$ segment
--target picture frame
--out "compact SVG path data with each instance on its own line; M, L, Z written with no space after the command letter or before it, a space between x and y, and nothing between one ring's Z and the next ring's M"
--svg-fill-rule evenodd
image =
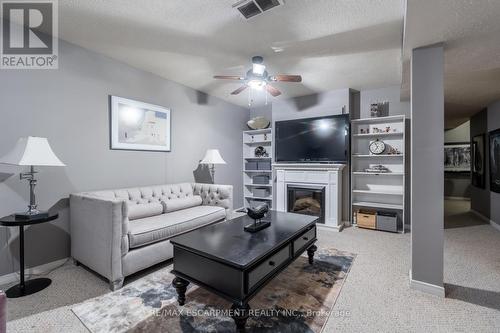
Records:
M490 158L489 156L490 166L490 191L497 192L495 193L500 193L500 129L489 132L489 152Z
M472 153L471 162L471 182L473 186L480 188L485 188L486 162L486 155L485 134L481 134L473 137L471 144Z
M452 173L471 173L471 142L461 142L459 143L446 143L444 151L444 171Z
M171 152L171 110L161 106L116 96L110 96L110 149L115 150L149 151L156 152Z

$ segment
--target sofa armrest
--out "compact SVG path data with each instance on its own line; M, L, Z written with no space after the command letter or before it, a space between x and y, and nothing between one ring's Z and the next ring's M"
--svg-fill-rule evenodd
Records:
M231 185L205 184L199 183L193 183L193 191L195 195L200 195L202 199L202 205L216 206L223 207L226 211L226 217L227 219L231 218L233 207L233 186Z
M111 281L117 281L123 279L121 258L128 250L128 240L127 236L128 226L128 207L124 200L110 199L104 199L83 194L72 194L70 197L70 219L71 241L71 254L74 259L82 263Z

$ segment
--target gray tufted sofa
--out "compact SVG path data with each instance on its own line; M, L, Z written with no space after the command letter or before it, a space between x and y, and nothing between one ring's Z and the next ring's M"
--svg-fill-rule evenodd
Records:
M173 257L173 250L169 238L206 225L228 219L232 210L232 186L192 183L175 184L79 193L70 195L71 254L76 263L81 263L108 279L112 290L116 290L123 285L124 277Z

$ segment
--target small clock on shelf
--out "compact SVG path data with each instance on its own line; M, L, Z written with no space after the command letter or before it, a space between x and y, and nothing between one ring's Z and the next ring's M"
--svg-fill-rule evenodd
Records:
M369 150L371 154L379 155L384 153L386 149L386 145L383 141L376 139L378 140L372 141L369 145Z

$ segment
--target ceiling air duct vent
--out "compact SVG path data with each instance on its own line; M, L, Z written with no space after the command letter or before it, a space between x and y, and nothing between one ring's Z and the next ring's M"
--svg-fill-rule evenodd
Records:
M283 4L282 0L245 0L239 1L232 7L235 8L247 19L260 14L266 11L275 7Z

